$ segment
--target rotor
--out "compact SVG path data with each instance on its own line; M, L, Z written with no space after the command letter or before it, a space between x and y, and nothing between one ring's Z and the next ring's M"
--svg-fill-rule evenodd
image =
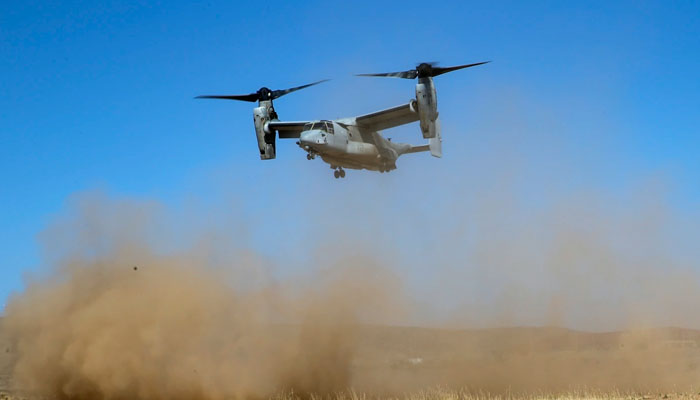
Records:
M253 93L242 95L202 95L194 97L197 99L217 99L236 100L250 102L273 100L292 92L306 88L328 81L327 79L300 86L282 90L272 90L266 87L262 87L257 91Z
M476 66L488 63L491 61L484 61L486 62L481 62L456 66L450 67L438 67L436 62L424 62L417 65L415 69L404 71L385 73L363 74L357 74L357 76L382 77L393 77L407 79L423 78L428 77L433 77L457 70Z

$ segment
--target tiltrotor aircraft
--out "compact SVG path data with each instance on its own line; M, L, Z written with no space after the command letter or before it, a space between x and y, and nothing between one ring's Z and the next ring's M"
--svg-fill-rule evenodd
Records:
M276 137L283 139L298 139L297 145L307 152L307 159L312 160L318 156L333 168L335 178L345 178L345 169L364 169L382 172L388 172L396 168L396 160L403 154L429 151L433 157L442 157L440 122L437 107L437 98L433 77L452 71L484 64L489 61L482 62L451 67L439 67L434 63L421 63L415 69L399 72L371 74L361 74L357 76L390 77L409 79L419 78L415 90L416 97L406 104L360 116L330 120L302 121L280 121L273 105L273 100L292 92L325 82L325 80L284 90L271 90L264 87L253 93L245 95L211 95L199 96L195 98L236 100L259 103L253 111L254 121L261 160L275 159L276 155ZM423 138L428 139L428 144L416 146L404 143L397 143L385 138L380 131L411 123L419 120Z

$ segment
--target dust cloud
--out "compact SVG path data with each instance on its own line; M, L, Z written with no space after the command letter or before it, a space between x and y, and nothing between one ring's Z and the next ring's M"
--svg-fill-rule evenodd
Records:
M189 250L165 251L153 239L168 232L156 230L159 211L153 204L106 201L102 196L87 196L74 202L72 210L41 237L48 244L50 267L30 279L24 292L11 298L6 310L4 328L14 343L17 355L13 376L14 386L33 394L61 399L215 399L261 397L285 390L297 393L327 393L350 387L350 364L356 348L358 322L379 320L399 303L386 298L389 288L394 300L401 289L396 277L380 266L356 256L349 262L340 257L307 276L303 275L281 281L274 278L261 261L248 253L222 249L217 256L212 244L198 240Z
M284 192L287 204L298 204L294 212L324 223L314 227L300 226L295 218L256 234L224 217L227 231L210 230L195 221L221 215L199 209L193 215L173 217L157 203L118 201L102 196L77 196L63 216L41 235L47 267L28 279L26 289L9 300L3 328L10 336L16 356L12 385L28 392L59 399L218 399L267 397L280 392L333 393L351 388L367 393L394 395L438 386L496 393L538 393L563 390L677 391L695 389L700 371L700 332L689 328L700 329L700 283L697 246L699 214L669 206L663 188L642 186L639 190L620 190L617 196L580 185L566 198L552 181L521 173L532 160L496 156L508 151L488 151L464 165L447 164L458 173L435 178L417 170L409 179L425 182L425 190L415 191L408 206L400 178L390 177L364 189L351 185L332 193L325 182L308 184L309 195ZM252 197L266 213L266 223L291 212L278 204L277 189L258 188ZM540 203L528 204L516 183L529 181ZM266 257L273 249L283 249L282 263ZM349 208L347 199L374 199ZM311 254L305 265L297 265L300 253ZM550 177L550 162L544 162L545 177ZM496 137L496 146L511 141Z
M567 206L564 211L583 224L562 224L558 212L536 216L538 228L529 223L500 230L484 209L479 211L486 221L473 219L483 238L474 243L455 233L436 250L442 254L429 266L442 283L426 298L411 291L395 265L343 234L342 243L352 250L311 248L313 263L296 274L278 274L270 260L252 250L243 232L223 241L218 232L180 234L160 205L146 202L117 201L98 194L74 197L68 212L41 235L48 266L28 278L26 289L9 300L3 325L16 353L12 386L34 395L60 399L217 399L269 397L281 392L332 394L352 388L373 395L395 395L437 386L498 393L535 393L571 390L691 390L700 371L700 332L690 329L649 329L672 321L691 327L697 320L698 281L695 269L674 266L675 259L653 245L660 228L634 231L623 215L600 216ZM438 323L423 305L441 301L440 296L452 297L462 310ZM641 236L635 258L612 239L622 233ZM628 330L597 333L542 326L565 326L573 323L586 330L604 330L614 324Z

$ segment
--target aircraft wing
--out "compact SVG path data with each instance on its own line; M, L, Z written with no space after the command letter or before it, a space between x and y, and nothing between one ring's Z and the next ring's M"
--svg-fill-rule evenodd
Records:
M413 110L410 103L395 107L356 117L355 120L356 124L360 127L375 131L383 130L406 124L420 120L417 112Z
M299 138L304 126L310 121L269 121L266 128L270 131L277 131L280 139L284 139Z

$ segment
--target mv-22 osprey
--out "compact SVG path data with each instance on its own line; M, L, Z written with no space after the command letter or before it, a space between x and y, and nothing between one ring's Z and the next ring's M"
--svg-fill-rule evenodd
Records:
M439 67L432 63L422 63L412 70L391 73L361 74L357 76L392 77L410 79L418 78L415 90L416 97L406 104L360 116L330 120L302 121L280 121L273 105L273 100L289 93L321 83L325 80L284 90L271 90L264 87L253 93L245 95L215 95L197 96L196 98L236 100L259 103L253 111L254 121L261 160L275 159L276 155L276 137L283 139L298 139L297 145L307 152L307 159L312 160L318 156L333 168L335 178L345 178L345 168L388 172L396 168L396 160L403 154L429 151L433 157L442 157L440 123L438 111L436 90L432 78L445 73L488 63L482 62L451 67ZM404 143L396 143L383 137L380 131L410 123L419 121L423 138L428 139L428 144L416 146Z

